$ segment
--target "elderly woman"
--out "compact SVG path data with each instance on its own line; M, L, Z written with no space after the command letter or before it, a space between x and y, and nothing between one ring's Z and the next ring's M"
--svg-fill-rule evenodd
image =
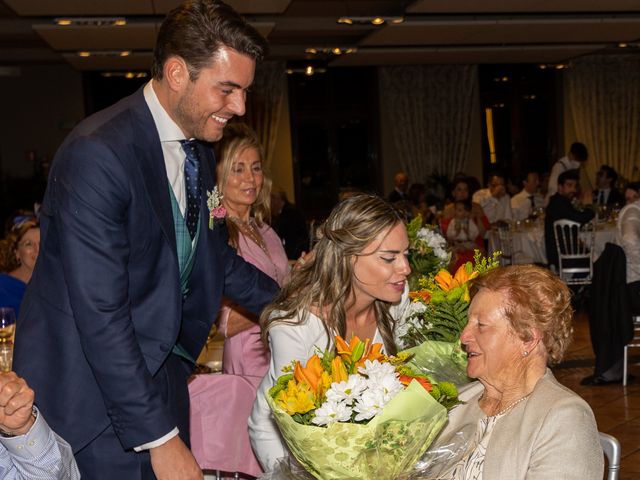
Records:
M14 224L8 234L0 243L0 255L1 261L0 272L0 306L12 307L18 317L20 305L27 285L31 278L39 252L40 238L40 232L39 225L35 217L27 217Z
M348 340L353 336L383 344L386 352L392 354L396 352L394 335L397 304L402 299L410 269L406 258L409 243L403 218L397 210L383 199L372 195L360 194L342 201L332 212L322 228L322 236L315 248L313 258L306 259L303 267L294 271L290 282L271 305L265 309L261 317L263 332L268 338L272 356L269 371L261 383L249 422L249 429L252 446L263 468L269 470L273 468L278 458L285 456L287 451L268 406L266 396L282 372L282 368L295 360L305 362L318 349L323 350L330 347L337 334Z
M447 479L528 479L601 480L603 473L603 455L593 414L586 402L570 390L558 383L547 366L560 361L571 339L573 313L570 304L570 293L566 285L546 269L528 265L519 265L493 270L474 282L475 293L469 309L469 321L460 338L468 354L468 375L479 380L461 394L462 404L451 411L449 422L436 444L446 443L454 432L470 429L475 432L469 451L455 466Z

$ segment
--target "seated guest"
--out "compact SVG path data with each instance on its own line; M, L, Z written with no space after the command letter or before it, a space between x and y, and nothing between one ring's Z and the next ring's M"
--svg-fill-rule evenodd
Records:
M305 221L304 214L296 206L289 202L285 191L281 188L274 186L271 192L271 202L272 218L271 225L283 242L285 251L288 259L292 260L296 260L305 252L309 249L309 231L308 226Z
M625 204L628 204L640 199L640 182L631 182L626 185L625 191Z
M0 273L0 306L12 307L18 317L20 305L27 285L31 278L39 252L40 238L40 231L38 221L33 217L25 217L13 226L7 235L0 243L0 258L2 263L0 270L6 273Z
M573 313L570 302L571 294L565 284L546 269L530 265L516 265L496 269L476 279L472 288L474 294L469 310L468 323L461 335L461 341L468 355L467 375L478 380L459 395L463 403L451 410L448 424L435 442L435 446L446 444L459 431L473 431L472 448L462 457L449 474L438 478L466 479L536 479L601 480L603 475L603 456L596 423L589 405L575 393L557 382L548 366L560 362L571 339Z
M457 271L458 267L469 261L473 261L474 257L475 249L483 250L484 246L482 238L479 234L480 230L471 215L472 210L471 203L467 201L455 201L455 216L448 224L445 233L447 240L455 254L455 259L451 271L453 272Z
M293 271L291 281L286 285L273 303L265 309L260 320L263 332L270 345L271 361L268 372L260 385L249 423L249 431L254 452L265 470L271 470L278 458L285 456L288 451L273 419L265 396L282 373L282 368L295 360L304 362L319 349L330 348L337 334L348 340L355 336L384 344L385 353L393 354L397 351L394 338L396 307L391 306L402 299L410 269L406 256L409 244L403 217L390 204L376 196L363 194L345 200L336 206L322 227L323 235L314 249L315 255L300 268Z
M509 196L506 193L504 177L501 174L495 173L489 176L488 187L477 191L473 195L472 199L481 206L488 219L490 224L495 224L501 221L506 222L510 222L513 218Z
M28 480L32 479L55 480L72 480L81 479L70 445L52 431L42 415L34 405L34 392L25 381L13 372L1 372L0 377L0 478L7 480Z
M426 188L424 184L420 183L414 183L409 188L408 198L411 209L411 217L414 218L419 215L423 218L423 223L430 224L435 221L434 214L432 210L429 207L426 196Z
M394 179L394 189L388 196L388 202L393 203L401 202L409 200L408 196L409 178L407 174L403 171L400 171L395 174Z
M581 206L577 204L577 195L579 184L579 175L577 170L569 170L564 172L558 177L557 192L551 196L545 214L545 246L548 264L558 268L558 257L553 226L554 221L564 219L571 220L582 224L586 224L595 216L594 211L590 208L583 208L582 205L589 206L592 202L591 191L585 191L583 195L583 201Z
M450 197L452 201L446 205L443 211L441 229L446 232L448 222L455 216L455 201L471 201L471 177L458 177L453 181ZM471 216L479 230L480 236L484 237L485 232L489 227L489 222L481 206L475 202L471 202Z
M615 187L618 177L618 175L614 168L607 165L602 165L596 176L596 183L597 189L593 195L595 203L600 206L608 205L612 206L616 205L621 206L625 204L623 195Z
M636 199L626 205L620 212L617 222L617 238L616 243L622 247L624 251L626 259L626 279L630 294L632 310L634 315L640 315L640 194ZM631 189L637 193L640 188L640 182L635 182L627 186L627 190Z
M522 182L523 189L511 198L511 207L513 215L513 219L517 221L522 221L532 216L535 209L544 206L544 198L538 191L540 183L538 173L534 171L529 171Z

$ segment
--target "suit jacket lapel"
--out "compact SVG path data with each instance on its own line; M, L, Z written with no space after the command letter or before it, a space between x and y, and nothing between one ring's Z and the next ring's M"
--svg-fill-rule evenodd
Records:
M132 123L134 131L134 138L138 140L134 146L136 151L144 181L151 204L159 221L162 230L173 251L176 252L176 242L171 203L168 189L170 188L167 177L163 154L159 137L153 118L146 104L141 88L132 98Z

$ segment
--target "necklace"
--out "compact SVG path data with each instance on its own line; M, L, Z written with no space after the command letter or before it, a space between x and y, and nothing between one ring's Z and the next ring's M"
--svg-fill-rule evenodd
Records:
M506 407L502 409L498 412L492 415L489 416L491 417L497 417L506 413L515 407L515 406L524 401L531 395L529 394L528 394L511 403ZM484 392L483 394L479 400L480 402L483 398L484 396Z
M255 225L255 221L251 217L248 221L244 221L237 217L233 216L227 217L235 223L242 234L247 237L263 251L266 257L273 267L276 282L279 284L281 279L279 277L278 268L272 258L268 250L265 242Z

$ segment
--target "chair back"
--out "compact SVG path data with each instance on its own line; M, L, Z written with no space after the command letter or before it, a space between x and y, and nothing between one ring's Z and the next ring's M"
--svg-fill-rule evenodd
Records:
M618 480L619 478L621 454L621 449L619 441L614 437L605 433L599 432L600 442L605 456L606 456L608 465L607 472L607 480Z
M558 274L563 281L570 285L579 285L590 284L593 276L593 250L595 234L593 229L582 231L580 223L569 220L564 219L553 222L553 229L556 247L558 255Z
M513 240L512 233L508 225L505 226L500 226L497 230L499 242L499 250L503 253L500 257L500 266L513 265Z

